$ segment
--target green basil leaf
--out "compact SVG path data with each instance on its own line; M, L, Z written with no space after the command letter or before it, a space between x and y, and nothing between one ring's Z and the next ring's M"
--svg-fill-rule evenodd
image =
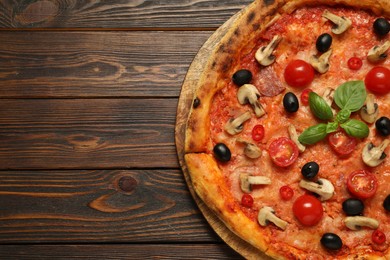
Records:
M350 120L340 125L345 131L348 135L359 138L364 138L368 136L369 134L369 127L363 122L359 120L354 119L350 119Z
M298 141L303 144L308 145L313 144L320 141L325 138L327 134L326 129L327 131L327 124L320 123L322 124L315 125L308 128L303 132L301 134L298 138Z
M343 108L345 109L340 110L336 116L336 118L337 122L342 123L346 122L350 117L351 115L351 111L347 109Z
M309 93L309 102L310 108L314 115L318 118L322 120L329 120L333 118L333 114L331 108L326 102L323 98L314 92Z
M341 85L335 90L334 99L335 102L340 109L347 109L352 112L358 111L364 104L366 99L367 95L366 89L363 81L350 81Z
M326 131L327 134L337 131L337 130L339 126L338 122L330 122L327 124Z

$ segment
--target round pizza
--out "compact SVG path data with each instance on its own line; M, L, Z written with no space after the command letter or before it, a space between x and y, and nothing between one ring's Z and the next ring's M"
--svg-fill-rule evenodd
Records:
M184 158L193 187L199 197L232 232L268 256L278 259L390 259L390 159L386 155L390 150L390 42L390 0L257 0L240 12L204 63L201 75L196 84L185 132Z

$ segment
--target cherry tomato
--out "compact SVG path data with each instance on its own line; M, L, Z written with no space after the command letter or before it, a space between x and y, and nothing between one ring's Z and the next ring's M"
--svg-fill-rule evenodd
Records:
M294 193L293 189L290 187L286 185L284 186L282 186L279 190L280 195L283 200L289 200L293 197Z
M323 214L323 208L321 202L315 197L314 196L305 194L301 196L294 202L293 207L293 213L300 223L306 226L313 226L317 224L322 218Z
M293 87L305 87L309 85L314 79L315 73L313 67L308 63L302 60L292 60L286 67L284 73L284 77L287 84Z
M361 59L357 57L351 57L348 61L347 63L349 68L352 70L359 70L362 66L363 64L362 59Z
M350 154L355 150L357 143L357 139L348 135L343 131L337 131L328 135L327 140L328 138L328 142L331 147L339 156L344 157L348 156Z
M264 136L265 131L263 126L261 125L256 125L252 130L252 139L257 142L262 140Z
M378 187L378 183L377 179L374 174L371 173L365 170L356 170L349 175L347 179L347 186L348 190L350 193L358 198L362 199L366 199L371 197L375 194Z
M307 88L303 90L300 97L301 101L302 104L306 106L309 105L309 95L312 91L313 93L313 90L309 88Z
M299 151L297 145L290 139L286 137L279 137L271 142L268 152L273 162L277 165L281 167L285 167L289 166L294 163L297 159L299 154Z
M378 230L375 230L372 234L372 241L377 244L382 244L386 242L386 237L385 233L384 233L381 231L377 229Z
M244 207L248 207L249 208L253 206L254 202L254 201L253 197L249 194L245 194L242 196L241 203Z
M390 90L390 70L384 67L379 66L375 66L377 67L372 68L367 74L365 78L365 83L366 87L368 90L377 94L387 94Z

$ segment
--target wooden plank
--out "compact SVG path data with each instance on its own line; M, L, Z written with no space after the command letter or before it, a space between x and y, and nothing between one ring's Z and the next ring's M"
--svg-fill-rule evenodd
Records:
M154 32L125 31L115 32L111 31L97 32L30 32L26 31L8 32L2 31L0 35L0 76L2 83L0 90L0 98L40 98L63 97L69 98L78 97L179 97L181 86L189 66L199 49L212 32L180 32L176 31Z
M50 171L0 171L0 244L39 243L91 243L95 242L104 243L125 243L146 242L150 243L187 242L215 242L220 241L209 227L196 207L188 190L180 170L130 170Z
M158 168L178 168L178 162L174 138L174 131L177 99L30 99L26 100L12 99L5 99L0 101L0 169L104 169L138 167Z
M43 0L34 1L8 0L4 0L0 2L0 28L117 28L197 28L201 27L212 28L219 27L235 13L254 0L237 0L233 1L229 0L189 0L185 1L179 0L167 0L159 1L155 0L107 1L79 1L73 0L65 1L55 0L51 1Z

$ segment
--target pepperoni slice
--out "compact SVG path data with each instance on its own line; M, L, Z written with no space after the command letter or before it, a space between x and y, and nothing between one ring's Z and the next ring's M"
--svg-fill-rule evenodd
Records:
M275 96L279 94L285 90L285 87L277 76L272 66L268 66L266 67L262 67L257 74L255 79L254 80L254 84L258 89L261 95L269 97L271 97Z

